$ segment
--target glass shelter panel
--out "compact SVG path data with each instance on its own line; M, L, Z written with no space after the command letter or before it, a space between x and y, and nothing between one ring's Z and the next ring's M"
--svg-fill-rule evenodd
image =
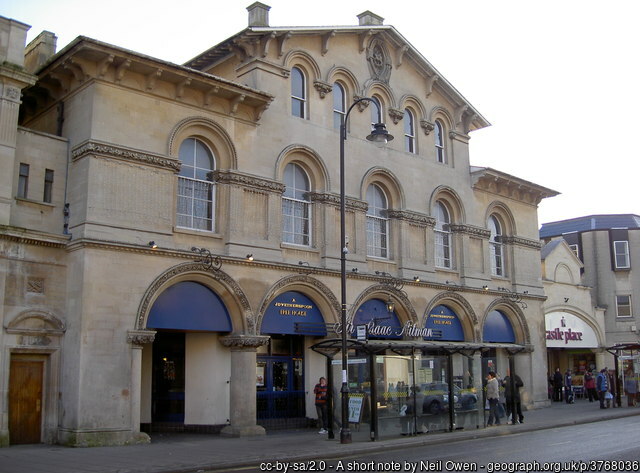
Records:
M413 364L411 355L388 354L375 356L375 374L378 387L376 401L378 432L379 436L384 437L413 434L415 430L415 405L414 392L412 388L414 381Z
M481 387L476 386L476 382L480 382L479 370L480 364L479 357L469 357L459 353L452 355L453 386L454 394L455 429L462 429L478 428L482 423L482 402Z

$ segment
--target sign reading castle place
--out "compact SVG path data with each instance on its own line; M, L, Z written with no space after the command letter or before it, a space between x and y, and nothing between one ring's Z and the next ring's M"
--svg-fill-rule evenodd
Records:
M597 336L594 331L586 321L573 314L565 312L553 312L545 315L546 346L554 348L598 348Z

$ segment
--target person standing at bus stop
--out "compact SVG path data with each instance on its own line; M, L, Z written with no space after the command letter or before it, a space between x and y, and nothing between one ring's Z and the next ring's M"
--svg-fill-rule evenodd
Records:
M319 433L324 434L328 432L328 410L327 401L328 397L327 394L328 389L327 385L326 378L320 376L318 384L316 384L314 389L315 399L315 404L318 417L318 421L320 428Z

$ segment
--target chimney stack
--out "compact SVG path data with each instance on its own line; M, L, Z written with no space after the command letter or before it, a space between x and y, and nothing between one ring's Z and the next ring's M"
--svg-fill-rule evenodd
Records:
M246 8L249 12L248 21L248 27L269 27L269 11L271 7L260 2L256 2Z
M374 26L383 25L384 20L385 19L367 10L357 16L359 20L359 26Z

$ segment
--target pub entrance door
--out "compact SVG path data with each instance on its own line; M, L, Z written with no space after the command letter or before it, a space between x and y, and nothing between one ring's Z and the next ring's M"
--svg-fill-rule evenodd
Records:
M44 367L44 359L36 357L13 355L10 362L9 389L9 428L11 444L27 444L40 443L42 435L42 410Z

